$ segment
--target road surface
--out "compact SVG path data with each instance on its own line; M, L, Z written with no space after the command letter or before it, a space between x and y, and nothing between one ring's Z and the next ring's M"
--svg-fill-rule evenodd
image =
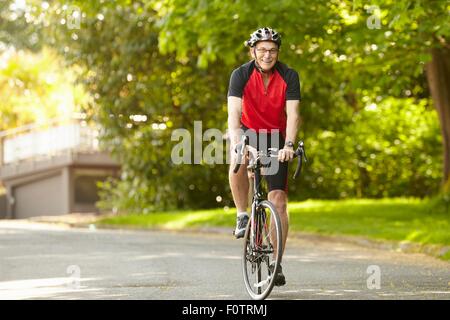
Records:
M153 231L74 229L62 226L4 220L0 222L0 299L193 299L248 299L242 278L240 254L242 242L232 238L231 234L182 233ZM450 264L422 254L406 254L329 241L294 238L289 240L282 267L288 283L283 287L275 287L269 299L450 299Z

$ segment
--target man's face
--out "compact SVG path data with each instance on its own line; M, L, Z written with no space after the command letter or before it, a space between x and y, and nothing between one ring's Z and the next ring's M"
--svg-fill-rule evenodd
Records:
M271 70L274 66L278 58L278 48L277 44L271 41L261 41L256 44L253 54L260 67L264 70L267 71Z

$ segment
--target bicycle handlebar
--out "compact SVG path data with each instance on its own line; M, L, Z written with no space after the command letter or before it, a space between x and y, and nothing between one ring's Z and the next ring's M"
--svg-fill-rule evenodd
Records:
M237 144L234 151L237 152L237 161L234 168L233 172L236 173L238 172L241 163L244 155L245 149L245 148L248 144L248 136L244 136L246 135L242 136L241 143Z
M301 171L303 162L303 157L305 162L307 162L307 159L303 141L299 141L298 147L297 148L294 153L294 158L298 157L297 167L293 177L293 180L297 178ZM236 145L235 150L233 151L237 152L237 161L233 170L234 173L237 173L240 167L242 161L244 157L245 147L249 144L248 137L244 135L242 138L240 143Z

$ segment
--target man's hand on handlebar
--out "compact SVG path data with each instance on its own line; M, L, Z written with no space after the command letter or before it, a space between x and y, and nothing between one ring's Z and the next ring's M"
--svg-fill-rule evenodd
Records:
M300 172L302 167L303 161L307 161L306 153L305 153L303 141L299 141L298 147L295 151L291 146L286 146L278 152L278 156L277 157L280 162L289 161L296 157L298 158L297 167L294 176L294 180L298 176ZM234 173L237 173L241 164L244 159L244 162L247 155L245 151L248 144L248 137L243 136L240 143L235 146L233 151L237 153L236 156L236 161L234 169Z
M291 161L294 157L295 152L293 148L294 147L290 147L286 146L284 148L279 150L278 155L278 161L282 162L287 161Z

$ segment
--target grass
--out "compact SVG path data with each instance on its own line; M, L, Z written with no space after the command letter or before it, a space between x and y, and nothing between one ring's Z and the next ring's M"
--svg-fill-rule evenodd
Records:
M334 201L308 201L301 203L295 203L290 206L290 214L292 226L292 230L312 232L324 234L338 234L364 236L368 238L401 241L408 241L423 244L433 244L450 245L450 214L433 211L428 202L415 199L385 199L381 200L358 200Z
M298 231L326 235L342 235L359 236L376 240L386 240L415 243L425 245L450 246L450 212L432 206L430 201L425 200L400 198L396 199L366 200L368 199L334 201L310 200L303 202L289 203L290 227L290 232ZM142 228L156 228L176 230L188 228L211 227L234 227L235 219L235 210L213 209L211 210L162 212L145 215L135 214L106 218L99 221L99 225L132 226ZM450 252L443 252L440 257L446 260L450 260Z

